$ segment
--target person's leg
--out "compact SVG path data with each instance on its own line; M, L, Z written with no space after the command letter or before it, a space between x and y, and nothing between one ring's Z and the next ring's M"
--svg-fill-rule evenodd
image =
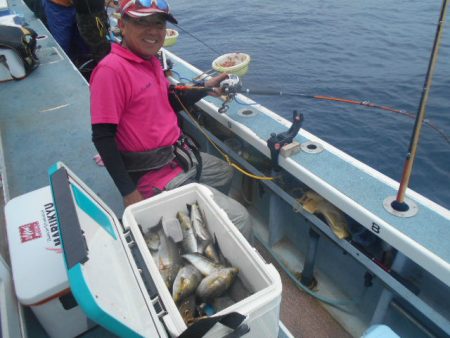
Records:
M251 244L252 242L252 223L251 218L246 208L241 204L235 200L212 187L208 186L208 187L213 193L213 198L217 205L223 209L226 213L231 221L236 227Z
M233 174L233 169L225 162L212 155L205 153L201 153L202 159L202 170L199 183L206 185L213 193L213 200L225 211L232 222L244 236L247 240L252 241L251 217L245 207L235 200L225 194L229 191ZM182 173L176 177L166 186L166 190L170 190L183 185L194 182L196 171L194 168L186 173Z
M77 68L83 63L92 58L91 55L90 49L81 36L76 23L76 19L74 18L72 34L72 40L70 54L71 54L71 58Z
M41 0L25 0L26 5L31 9L37 18L39 18L46 26L46 19L42 2Z
M61 47L68 56L71 57L70 52L74 27L75 23L75 9L72 7L66 7L59 5L55 4L48 0L44 0L44 8L47 19L48 29L49 27L50 32L56 41Z
M230 189L233 176L233 168L224 161L212 155L205 153L201 153L202 163L202 167L201 176L198 182L215 188L225 194L228 194Z

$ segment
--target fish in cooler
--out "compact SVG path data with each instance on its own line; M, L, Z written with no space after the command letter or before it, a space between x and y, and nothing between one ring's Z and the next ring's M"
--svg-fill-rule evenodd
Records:
M207 228L206 219L202 214L203 214L198 205L198 203L194 203L192 204L188 204L187 207L189 209L190 215L190 219L192 223L195 233L196 237L201 241L207 242L207 243L212 241L212 238Z
M173 300L177 303L179 302L188 296L194 293L196 289L200 283L203 277L199 270L197 270L193 265L189 264L183 267L179 270L174 282L173 287L172 294Z
M189 325L200 319L223 309L235 303L235 299L228 292L238 278L239 269L230 265L220 250L216 235L209 232L205 215L196 202L188 205L189 214L183 210L176 212L176 217L170 222L170 227L165 227L162 220L147 232L143 232L145 240L162 277L172 296L186 324ZM171 236L179 232L177 244ZM199 311L202 306L212 311Z
M205 248L203 252L204 256L211 260L213 262L217 264L219 264L221 260L220 259L219 255L216 250L213 243L211 241Z
M236 267L226 267L213 262L200 254L187 254L182 256L194 266L205 276L197 287L196 294L198 297L204 300L210 300L223 294L232 284L239 271Z
M177 219L179 220L181 227L183 235L182 245L185 252L190 253L194 253L198 252L198 247L197 240L196 240L192 223L188 215L183 211L179 211L177 214Z
M234 281L240 269L233 267L229 268L225 268L217 269L207 276L203 278L196 290L196 295L201 299L205 301L212 300L215 298L220 296L225 293Z
M194 266L205 276L209 275L211 273L216 270L223 268L223 266L213 262L204 256L197 253L193 253L195 254L186 254L181 256L186 259L188 261Z
M178 309L184 321L187 325L189 325L193 323L196 316L197 316L196 311L196 305L195 294L194 296L193 294L188 297L182 300L178 306Z
M156 251L158 250L160 245L160 241L159 232L155 230L151 229L144 234L144 238L148 247L151 251Z
M158 256L157 265L161 275L165 283L169 290L171 289L174 281L178 272L182 265L182 260L178 248L174 242L170 237L165 236L161 228L159 231L160 244L158 252Z

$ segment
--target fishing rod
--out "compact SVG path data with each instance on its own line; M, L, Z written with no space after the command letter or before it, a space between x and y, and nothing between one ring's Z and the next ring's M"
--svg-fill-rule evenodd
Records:
M366 100L362 101L322 95L311 95L300 93L293 93L280 91L260 90L255 90L245 89L241 92L246 94L261 95L271 95L282 96L299 97L303 98L320 100L343 103L348 104L359 105L391 112L406 116L410 118L415 119L416 115L407 111L383 105L380 105ZM450 144L450 137L445 134L442 130L428 120L424 120L423 122L436 131L440 136L444 138L447 143Z
M227 96L227 100L219 110L219 112L224 113L228 107L226 103L237 94L256 95L298 97L308 99L314 99L348 104L359 105L367 107L391 112L403 115L413 119L417 116L416 115L406 111L383 105L380 105L366 100L364 101L341 98L322 95L314 95L265 89L256 89L242 88L240 80L238 76L230 74L228 79L221 82L220 86ZM186 91L194 91L207 93L214 92L215 87L208 87L199 85L193 86L182 84L172 85L170 90L179 92ZM424 120L423 122L433 129L450 144L450 137L428 120Z
M439 49L441 41L445 22L448 3L447 0L443 0L442 3L438 24L436 30L435 37L423 89L419 107L416 117L415 123L404 165L402 177L396 198L391 204L393 209L402 212L408 211L410 207L405 202L405 193L409 183L415 158L419 140L421 128L425 118L426 108L433 76L438 59Z

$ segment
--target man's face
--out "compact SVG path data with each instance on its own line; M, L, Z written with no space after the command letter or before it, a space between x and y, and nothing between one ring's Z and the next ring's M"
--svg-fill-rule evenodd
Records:
M166 29L166 20L160 15L155 14L144 17L136 18L125 17L120 21L119 26L122 32L123 42L122 40L122 45L129 50L145 59L147 59L158 52L163 45L165 39Z

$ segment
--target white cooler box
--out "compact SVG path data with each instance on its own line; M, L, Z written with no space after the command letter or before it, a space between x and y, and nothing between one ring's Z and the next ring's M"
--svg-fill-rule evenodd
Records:
M9 249L15 290L17 297L21 304L30 306L36 316L50 337L74 337L86 331L95 324L88 319L76 302L70 291L67 273L64 263L62 247L58 229L57 218L50 187L48 186L12 199L5 205L5 214Z
M222 252L232 265L239 268L239 278L252 294L219 312L215 316L236 312L246 317L243 324L251 328L245 337L278 337L279 313L282 286L279 274L271 264L266 264L256 251L232 224L223 210L214 203L211 190L198 184L191 184L159 195L128 207L124 213L121 224L109 207L69 170L59 162L50 173L52 190L57 211L71 291L78 303L89 318L117 335L124 337L178 337L187 328L155 264L138 225L145 231L158 224L161 217L174 218L177 211L186 210L186 204L197 201L205 213L210 232L216 234ZM222 324L215 324L204 337L223 337L233 331Z

